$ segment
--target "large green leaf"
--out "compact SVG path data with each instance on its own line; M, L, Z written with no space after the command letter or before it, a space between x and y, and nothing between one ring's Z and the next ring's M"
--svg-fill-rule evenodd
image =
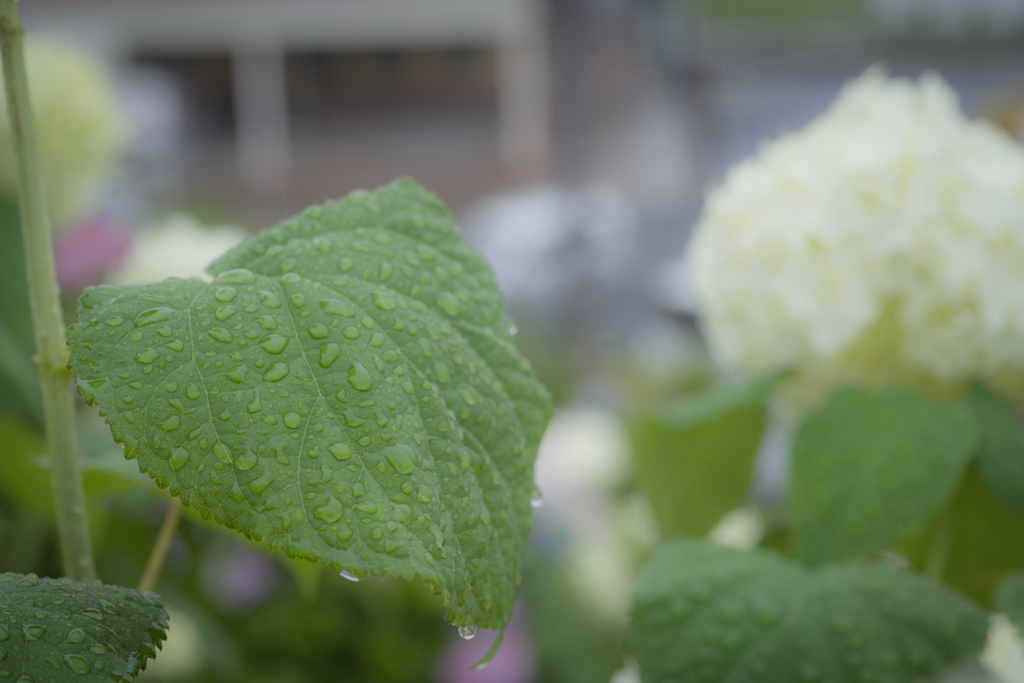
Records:
M157 649L166 636L167 616L160 598L155 594L95 583L78 583L65 579L40 579L33 574L25 575L0 573L0 676L23 683L42 683L72 681L128 681L144 669L147 659L155 657Z
M787 499L793 551L806 561L815 562L850 558L899 545L907 536L921 532L955 494L976 443L976 432L970 413L961 405L935 402L908 391L892 389L874 392L845 388L832 396L825 405L806 419L794 443L791 481Z
M967 400L979 431L979 446L974 468L982 479L999 499L1020 511L1024 511L1024 427L1015 408L1004 400L979 387L972 391Z
M765 403L783 375L772 375L749 384L734 386L720 386L677 402L656 419L646 418L635 422L632 429L635 469L638 485L648 492L662 531L666 535L703 535L713 528L723 514L743 504L748 496L753 461L758 449L765 420Z
M441 596L453 624L502 628L510 617L530 515L535 453L551 411L549 396L511 341L500 292L485 261L466 244L441 201L411 181L404 179L372 193L361 192L307 211L242 243L211 266L214 282L173 279L152 285L90 288L81 296L80 322L70 329L71 363L81 394L100 407L115 437L146 473L199 512L291 555L325 563L356 576L421 575Z
M677 539L661 547L640 574L636 591L634 648L646 683L790 683L797 681L856 683L863 681L911 682L929 679L933 674L976 655L985 643L987 615L971 602L949 590L914 575L871 564L832 565L810 570L764 551L741 552L700 541Z

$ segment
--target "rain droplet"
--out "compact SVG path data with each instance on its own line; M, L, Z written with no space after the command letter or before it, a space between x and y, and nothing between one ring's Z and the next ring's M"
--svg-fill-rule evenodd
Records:
M84 630L77 628L70 631L64 642L67 644L75 644L84 642L86 636Z
M326 343L321 346L319 363L322 368L329 368L340 355L340 349L337 343Z
M457 298L452 294L448 292L440 292L435 301L437 307L450 316L456 316L459 312L460 306Z
M342 570L339 575L344 578L350 581L357 582L361 579L358 577L350 573L346 570Z
M475 388L467 384L462 384L458 387L457 392L459 395L468 405L473 406L477 404L480 397Z
M237 312L237 308L233 306L228 305L226 306L222 306L218 308L215 314L216 320L220 321L224 321L228 319L232 316Z
M224 302L231 302L237 295L237 290L233 287L227 286L219 288L215 293L214 297L217 301Z
M302 308L305 304L305 297L301 294L294 294L291 298L292 304L297 308Z
M239 268L226 271L220 274L215 278L214 282L224 284L253 284L256 280L256 276L251 270Z
M45 634L47 628L45 625L35 624L26 624L22 626L23 639L27 641L32 640L37 640Z
M321 299L319 302L320 308L326 313L334 315L341 315L347 317L354 317L356 312L353 307L346 303L336 299Z
M193 400L200 398L201 393L197 385L193 383L189 383L186 390L186 398Z
M344 461L350 458L352 453L351 449L347 444L337 443L328 447L329 452L337 461Z
M300 282L302 278L298 273L290 272L285 274L281 279L284 284L295 284Z
M247 471L257 464L258 460L257 456L251 451L247 451L243 456L239 457L236 461L237 468L242 471Z
M173 309L166 307L155 307L141 312L136 317L133 324L137 327L148 325L153 323L165 321L169 319L173 313Z
M8 627L4 624L0 624L0 641L4 641L8 639L10 635L10 631Z
M327 503L323 506L316 509L314 513L314 518L330 523L334 523L340 520L344 513L344 508L340 502L333 497L329 497Z
M269 308L279 308L281 305L279 298L274 294L265 290L259 290L259 295L260 293L262 303Z
M381 282L387 282L391 277L393 272L393 268L392 264L388 261L383 261L380 266L379 271L379 278Z
M313 339L322 339L328 337L328 330L326 326L320 323L316 323L310 327L308 331L310 335Z
M449 382L451 378L450 370L446 365L438 361L434 365L434 370L438 381L443 384Z
M264 373L263 378L265 381L276 382L282 380L287 376L289 371L287 363L276 363Z
M118 316L109 317L105 322L108 326L115 327L119 326L125 322L124 318Z
M381 292L373 292L373 304L378 308L384 310L390 310L395 308L397 304L396 300L388 294Z
M472 624L467 624L459 627L458 630L459 634L463 639L468 640L472 639L476 634L477 630L476 626Z
M173 471L178 471L187 464L190 458L190 454L185 448L178 448L172 455L169 461Z
M530 501L531 507L535 509L542 507L544 502L543 497L539 489L535 488Z
M381 450L380 454L384 456L390 464L403 474L410 474L415 470L416 464L416 458L415 454L410 447L404 444L397 445L388 447Z
M288 342L287 338L277 334L270 334L263 338L259 345L266 352L276 355L282 353Z
M103 621L103 616L102 612L98 609L94 608L86 608L79 613L82 615L98 621Z
M87 660L83 656L72 654L64 655L64 661L70 670L77 675L82 675L87 674L90 670L90 666Z
M360 391L369 391L372 387L372 383L368 371L359 363L353 363L350 367L348 375L348 381L354 388Z
M156 360L160 357L160 353L154 349L150 348L145 348L137 353L135 360L139 363L148 365Z
M285 414L283 419L286 426L292 429L297 429L301 424L301 417L297 413L293 412L289 412Z
M223 328L214 328L208 331L209 336L219 342L224 343L230 342L232 338L229 331Z

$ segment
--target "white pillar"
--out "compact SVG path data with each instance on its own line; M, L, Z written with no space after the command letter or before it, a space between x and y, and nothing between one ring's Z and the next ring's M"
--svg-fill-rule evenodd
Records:
M233 94L235 111L237 157L240 174L245 185L255 191L277 189L287 176L290 164L290 142L286 78L283 49L252 45L235 47L232 57Z
M497 47L498 142L502 163L514 178L523 179L548 172L551 149L548 58L545 18L542 9L535 0L523 0L517 4L522 11L517 30L499 37Z

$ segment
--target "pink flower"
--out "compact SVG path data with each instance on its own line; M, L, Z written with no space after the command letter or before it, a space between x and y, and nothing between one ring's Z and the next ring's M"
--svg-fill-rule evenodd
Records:
M55 263L59 281L63 288L73 291L80 290L86 286L100 282L105 272L114 268L121 263L132 241L132 235L128 230L102 217L93 217L58 235L55 247Z
M529 683L535 679L537 671L534 649L525 628L525 620L522 616L522 605L519 604L505 632L503 643L491 662L484 669L476 670L471 669L488 651L498 635L497 631L481 630L470 640L464 640L453 633L452 640L439 657L434 679L438 683Z

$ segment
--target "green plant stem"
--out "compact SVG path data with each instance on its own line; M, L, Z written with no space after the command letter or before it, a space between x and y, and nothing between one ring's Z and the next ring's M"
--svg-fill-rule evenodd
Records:
M51 482L55 502L57 523L66 573L72 580L87 581L96 579L86 509L85 496L77 459L73 396L69 388L68 351L52 251L51 234L41 176L23 47L23 32L15 0L0 0L0 52L2 56L6 97L19 186L19 203L31 307L44 406L46 439L51 461Z
M182 507L180 499L174 498L169 506L159 531L157 539L152 550L138 587L139 592L151 591L158 580L179 521Z

